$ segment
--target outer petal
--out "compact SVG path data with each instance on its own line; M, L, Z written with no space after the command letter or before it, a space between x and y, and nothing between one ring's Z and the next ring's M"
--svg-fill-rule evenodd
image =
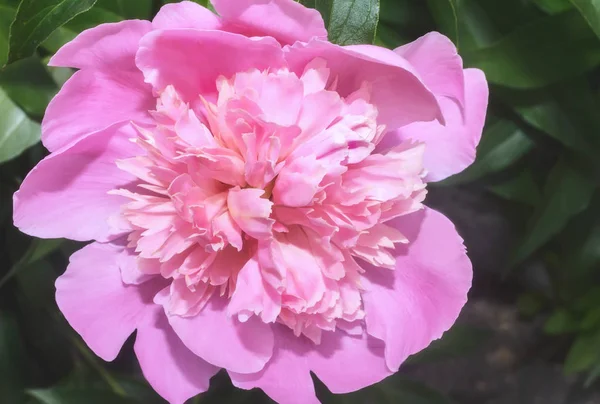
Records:
M135 54L138 48L140 39L153 28L149 21L135 20L127 20L116 23L106 23L84 31L73 40L62 47L50 60L49 66L68 67L84 69L104 70L108 73L112 71L135 70Z
M234 385L243 389L251 389L257 387L261 389L274 400L280 404L320 404L316 396L313 382L310 375L309 354L314 346L304 337L295 337L291 331L280 325L274 325L273 329L275 334L275 345L273 356L264 369L257 373L249 374L241 374L230 371L228 372Z
M96 354L107 361L113 360L117 355L122 345L144 317L144 312L153 306L152 298L158 289L155 282L149 282L141 286L125 285L121 280L117 259L123 248L114 244L92 243L72 255L66 271L56 282L56 299L60 309L72 327L77 331Z
M456 103L448 98L440 96L440 101L446 122L446 127L436 122L417 122L385 135L377 149L384 149L392 147L408 139L424 142L426 146L424 161L424 166L428 172L427 181L439 181L459 172L470 165L475 159L476 148L480 140L484 124L488 100L488 86L483 72L477 69L466 69L464 73L466 90L465 97L465 108L464 117Z
M368 266L365 274L366 290L363 294L367 328L369 334L384 341L386 362L389 368L394 372L407 357L425 348L452 326L467 300L467 293L471 285L472 275L472 268L461 239L451 222L441 214L425 207L425 210L394 220L388 223L407 236L411 243L397 248L395 254L397 261L395 271Z
M169 316L169 321L175 331L182 341L192 352L211 364L233 371L243 373L252 373L261 370L269 360L272 354L274 341L271 327L255 317L250 318L247 322L242 323L226 314L227 299L215 295L199 314L193 317Z
M293 0L211 0L217 12L222 16L226 29L235 32L239 32L249 36L272 36L283 44L292 44L298 41L306 42L313 38L327 39L327 32L322 17L317 10L308 8Z
M210 31L191 29L174 29L170 30L157 30L150 33L142 39L136 59L137 66L144 73L145 81L153 86L156 91L161 91L171 83L185 101L197 101L199 94L206 96L216 92L216 79L220 76L230 77L235 73L253 68L262 70L276 68L284 65L283 55L279 44L271 38L248 38L241 35L220 31Z
M107 194L110 190L124 186L135 179L131 175L117 168L115 160L129 157L139 153L139 148L128 140L128 136L133 134L133 129L129 126L115 125L105 130L93 134L70 146L58 150L41 161L27 176L14 196L14 225L24 232L40 238L67 238L80 241L93 240L105 241L111 238L111 228L108 220L111 215L119 212L120 206L128 200L121 196Z
M347 96L360 88L363 83L368 83L372 89L370 102L376 106L379 112L378 121L387 125L388 129L394 129L418 121L429 121L435 119L443 120L439 106L434 95L419 78L413 67L404 58L390 50L374 46L355 46L341 47L324 41L314 40L308 43L297 43L293 46L286 49L286 58L291 68L296 74L301 75L306 65L316 58L322 58L326 60L327 66L331 71L330 77L337 77L337 92L342 96Z
M92 132L104 129L115 123L134 121L138 123L152 122L148 112L156 106L150 87L146 85L140 72L123 70L113 73L85 69L77 72L66 82L58 94L50 103L46 111L42 124L42 140L44 144L50 151L54 151Z
M160 306L156 305L153 309L149 310L143 322L138 328L136 340L134 348L144 376L156 391L171 404L182 404L188 399L198 394L208 390L211 377L220 369L207 363L189 351L174 332L171 327L164 312Z
M464 84L462 59L458 54L456 48L450 39L439 33L435 32L431 32L414 41L395 49L395 52L403 57L411 63L419 74L425 84L438 96L444 96L452 98L459 103L460 106L464 106L465 88Z
M290 329L277 324L274 328L276 339L276 346L273 357L262 371L254 374L244 375L229 372L233 384L241 388L248 389L259 387L272 398L282 404L309 403L318 403L309 372L314 371L333 393L345 393L358 390L379 381L393 373L386 367L383 350L383 343L365 335L353 337L341 331L323 333L321 344L315 345L305 337L295 337Z
M189 1L180 1L182 2L165 4L159 11L152 21L152 25L154 29L165 29L192 28L210 30L221 29L221 21L214 13L196 3Z

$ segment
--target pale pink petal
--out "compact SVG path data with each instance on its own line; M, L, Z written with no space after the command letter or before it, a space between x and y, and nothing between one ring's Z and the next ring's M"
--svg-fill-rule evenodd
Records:
M315 346L305 337L295 337L291 331L277 324L273 328L276 336L273 356L263 370L257 373L249 374L241 374L230 371L228 372L233 384L237 387L248 390L257 387L261 389L279 404L320 404L316 396L313 382L310 373L310 352Z
M207 96L216 92L216 79L221 76L229 77L238 72L253 68L264 69L273 69L284 65L282 52L278 42L268 37L251 39L241 35L220 31L209 31L190 29L174 29L170 30L156 30L146 35L142 40L136 58L137 67L144 73L145 81L153 86L155 90L161 91L171 84L185 101L199 101L199 95Z
M166 29L189 28L212 30L220 29L221 23L218 17L209 10L191 1L180 1L182 2L166 4L162 7L152 21L152 25L154 29Z
M198 394L208 390L211 377L218 372L219 368L209 364L192 353L181 341L172 329L163 311L160 306L156 305L146 315L143 321L138 327L134 349L144 376L156 391L171 404L182 404L188 399Z
M387 224L397 229L411 241L408 245L399 245L395 251L396 265L393 271L365 265L365 290L363 297L368 334L386 342L385 355L387 364L390 370L395 371L407 357L425 348L452 326L467 300L467 293L471 286L472 268L461 239L451 222L441 214L433 210L426 208L419 212L393 220Z
M50 60L49 66L69 67L83 69L103 70L107 73L119 74L123 70L135 71L135 55L137 51L140 39L153 28L150 22L141 20L127 20L116 23L106 23L84 31L73 40L62 47Z
M140 153L140 148L127 139L134 134L130 125L115 125L105 130L89 135L71 146L60 149L42 160L27 176L14 196L14 224L23 232L40 238L67 238L81 241L92 240L105 241L114 237L114 232L109 223L110 216L119 212L121 205L128 201L125 197L107 193L113 189L125 186L136 178L118 168L115 164L115 160L129 157Z
M82 337L88 345L98 356L108 361L115 359L125 341L137 327L147 311L153 307L152 297L160 289L155 282L148 282L141 286L126 285L122 282L117 260L124 247L111 244L92 243L72 255L66 272L56 280L56 302L69 323Z
M49 104L42 123L42 142L50 151L54 151L92 132L105 129L116 123L134 121L139 124L150 123L151 119L148 111L154 109L155 103L151 88L143 82L143 76L138 72L125 70L113 73L85 69L77 72L66 82L60 91Z
M366 82L372 89L370 102L378 108L378 123L386 125L390 130L417 121L429 121L435 119L443 120L439 106L434 95L420 79L411 64L399 55L390 50L372 46L352 46L342 47L323 41L313 40L308 43L297 43L293 46L286 49L286 58L292 71L301 76L307 64L317 58L323 58L331 72L331 77L337 77L337 92L342 96L347 96L358 90Z
M125 248L118 256L117 263L121 272L122 280L125 284L132 285L138 285L148 281L154 278L154 276L160 272L160 268L157 260L148 260L141 258L138 259L138 256L135 251L129 248ZM140 260L146 261L147 264L144 272L138 265ZM146 272L150 269L152 273ZM150 268L151 266L155 268Z
M236 287L228 306L228 315L237 315L240 321L245 321L254 314L259 315L264 322L271 323L275 321L281 310L281 296L277 294L274 288L263 280L258 259L255 255L249 259L239 273L236 282Z
M465 77L465 110L464 117L456 103L450 99L443 97L439 99L447 125L443 126L436 122L417 122L385 135L378 148L383 150L398 144L408 139L425 142L424 166L428 172L426 179L430 181L440 181L463 170L471 164L475 158L476 148L480 140L484 124L488 101L488 86L483 72L477 69L467 69L464 71Z
M225 29L242 33L248 36L272 36L283 44L292 44L298 41L308 41L313 38L327 39L327 34L322 17L317 10L305 7L297 2L288 0L210 0L217 12L223 19Z
M342 394L358 390L378 382L394 373L387 368L384 357L384 345L381 341L366 335L352 336L340 331L333 333L324 331L320 346L314 348L310 355L310 368L318 377L333 393Z
M262 369L271 357L273 349L274 339L271 327L255 317L251 318L246 322L242 323L226 314L227 299L214 296L211 300L197 316L189 317L169 316L169 322L182 341L192 352L211 364L233 371L243 373L253 373Z
M323 333L321 344L316 345L304 337L295 337L291 330L277 324L274 328L276 336L276 344L272 359L261 372L244 375L228 372L235 386L246 389L259 387L273 399L282 404L318 403L309 371L313 371L327 386L333 392L339 394L355 391L380 381L393 373L386 366L383 354L383 343L365 335L361 336L352 336L340 331Z
M414 67L426 85L438 96L444 96L452 98L463 108L465 101L465 87L463 75L463 66L462 59L458 54L455 45L447 37L436 32L431 32L414 41L393 50L410 62Z
M227 201L227 205L232 218L243 231L250 236L257 239L264 239L270 237L274 220L270 218L271 210L273 203L268 199L263 197L265 191L261 189L248 188L242 189L236 187L229 190Z

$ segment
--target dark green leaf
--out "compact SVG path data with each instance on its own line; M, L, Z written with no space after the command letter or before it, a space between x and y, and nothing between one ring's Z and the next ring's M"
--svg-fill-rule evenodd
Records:
M57 388L30 390L27 391L28 394L36 399L40 404L104 404L108 403L115 404L132 404L137 402L133 400L125 397L123 397L109 391L97 389L74 389L63 387L57 387Z
M574 218L567 228L562 233L559 241L561 248L562 265L567 272L571 275L586 278L587 275L600 266L600 215L597 214L600 210L600 195L596 194L586 211ZM597 298L593 300L593 306L600 305L600 289L596 292L590 295Z
M379 0L327 0L323 6L329 2L329 11L328 18L325 20L328 28L328 36L330 41L340 45L363 44L372 44L375 39L375 35L379 18L379 13L380 7Z
M11 26L9 44L9 54L7 63L11 63L29 56L33 54L38 46L55 30L79 14L88 10L93 6L96 0L22 0L17 11L15 18Z
M14 318L7 313L0 312L0 391L2 402L11 403L18 403L23 401L23 389L26 383L25 376L26 361L27 357L25 353L17 323Z
M528 226L528 230L524 238L519 243L512 260L514 266L528 257L563 229L570 219L575 215L583 211L590 203L595 187L595 183L589 180L579 172L570 167L564 160L560 160L549 174L543 194L542 203L537 206Z
M516 162L531 150L534 145L533 141L513 122L508 120L500 120L487 128L484 132L482 139L477 149L476 159L474 163L461 173L445 180L442 184L447 185L453 185L461 183L470 182L496 172L503 170Z
M521 91L507 90L497 91L501 98L506 102L530 125L543 132L571 149L589 157L594 160L597 155L593 150L600 145L600 139L597 135L600 131L600 116L597 112L600 107L587 81L582 79L575 79L542 90L530 91Z
M575 331L578 327L578 323L577 319L569 312L565 309L559 309L552 314L546 321L544 327L544 331L549 334L554 335L567 333Z
M13 20L15 12L14 9L8 6L0 4L0 67L5 65L8 57L9 43L9 39L10 25Z
M587 370L596 365L600 360L600 331L596 331L598 332L579 335L570 349L564 364L565 372L569 374Z
M595 33L600 37L600 0L570 0L573 5L578 9Z
M550 14L555 14L563 12L571 8L572 6L568 0L533 0L536 5L546 12Z
M498 196L508 200L525 204L531 206L537 206L541 199L541 193L538 186L535 181L531 170L525 170L505 181L491 185L487 188L492 192Z
M539 20L517 29L493 45L480 50L470 51L463 54L467 65L480 68L485 72L489 82L513 88L539 88L586 72L600 64L600 47L593 32L587 25L579 13L573 11L543 18Z
M40 126L36 123L30 120L23 111L12 102L4 90L0 89L0 163L11 159L19 155L26 149L39 141L40 137Z
M96 7L99 7L107 10L119 15L125 19L150 19L152 10L152 0L98 0Z
M39 58L34 56L18 61L6 67L0 71L0 86L14 102L30 116L40 121L50 101L58 91L58 87Z
M442 33L446 35L455 43L458 49L460 44L459 39L459 30L457 8L456 0L427 0L427 3L432 14L435 20L440 27Z

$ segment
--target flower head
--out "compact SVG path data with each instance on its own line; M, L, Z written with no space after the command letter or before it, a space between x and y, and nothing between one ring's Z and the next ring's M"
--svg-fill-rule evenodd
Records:
M445 217L423 206L427 181L443 179L470 164L480 136L487 100L487 86L481 71L464 69L452 43L439 34L432 33L394 52L371 46L338 47L328 42L319 14L291 0L247 1L213 1L220 17L191 2L165 5L153 21L129 21L102 25L84 32L55 55L51 64L80 68L49 106L43 125L43 142L52 153L30 173L15 196L15 224L31 235L96 241L73 255L66 273L57 280L57 301L66 318L100 357L113 360L127 337L137 328L135 350L144 374L158 392L175 404L207 389L210 377L224 367L237 387L259 387L279 402L317 402L309 371L313 371L335 392L354 391L392 374L408 356L424 348L451 326L466 300L472 271L459 236Z

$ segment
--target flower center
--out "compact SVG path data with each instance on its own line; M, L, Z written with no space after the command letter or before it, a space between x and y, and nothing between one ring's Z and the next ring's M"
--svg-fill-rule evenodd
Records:
M137 178L133 187L113 191L128 198L121 212L130 248L136 250L140 271L161 275L172 283L157 297L171 315L192 316L198 313L215 293L229 300L228 313L243 322L256 315L266 322L279 322L319 343L322 330L352 329L363 319L361 279L364 263L393 269L395 261L390 251L398 243L408 242L405 237L384 222L419 209L426 194L422 168L423 144L405 143L390 150L380 151L376 148L386 129L377 123L377 109L369 102L370 90L366 84L350 94L339 95L324 61L317 59L309 63L301 76L284 69L276 71L252 70L217 80L215 94L199 96L197 100L182 100L171 85L159 95L156 111L151 111L157 124L151 128L138 128L137 144L142 148L139 156L118 162L119 167Z

